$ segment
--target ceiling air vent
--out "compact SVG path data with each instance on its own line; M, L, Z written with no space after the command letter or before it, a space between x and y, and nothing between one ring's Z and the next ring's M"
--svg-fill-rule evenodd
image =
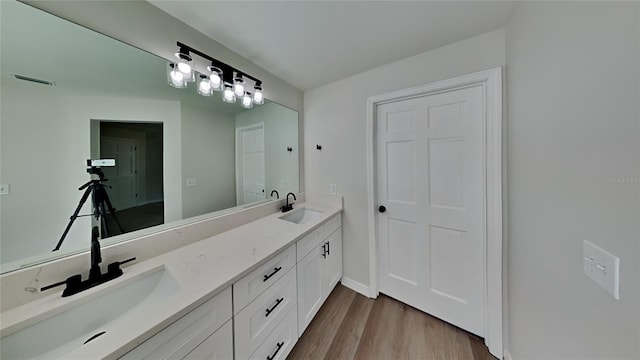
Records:
M10 74L13 76L17 79L20 80L36 83L51 86L55 86L55 83L45 80L35 78L17 74Z

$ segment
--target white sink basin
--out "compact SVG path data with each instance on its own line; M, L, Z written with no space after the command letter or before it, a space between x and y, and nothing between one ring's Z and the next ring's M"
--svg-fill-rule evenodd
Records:
M4 337L0 341L0 358L5 359L46 358L64 358L64 354L83 346L90 346L91 342L83 345L87 340L104 331L105 333L97 337L93 341L97 340L102 336L108 336L109 332L117 332L120 321L138 309L142 309L161 301L180 290L180 286L167 269L163 266L159 266L144 273L110 287L108 283L101 285L105 289L91 295L89 300L78 297L78 305L73 302L73 297L69 297L72 307L60 313L52 315L23 329ZM73 296L82 297L82 292Z
M303 224L310 221L317 219L322 216L323 212L315 210L309 209L304 207L292 211L278 218L286 221L298 224Z

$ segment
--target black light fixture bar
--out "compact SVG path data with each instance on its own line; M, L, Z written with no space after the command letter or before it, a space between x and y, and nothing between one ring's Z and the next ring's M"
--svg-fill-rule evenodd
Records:
M262 86L262 81L244 72L210 56L200 51L178 41L177 44L180 50L180 53L192 53L210 61L212 66L219 68L223 73L223 81L233 85L234 72L238 75L248 78L254 81L257 86Z

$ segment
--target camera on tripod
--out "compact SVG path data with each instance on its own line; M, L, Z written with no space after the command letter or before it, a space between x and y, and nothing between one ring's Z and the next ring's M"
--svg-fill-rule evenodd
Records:
M101 238L109 237L110 233L106 215L110 213L121 233L125 232L120 223L115 215L116 210L112 205L105 188L106 186L102 183L107 181L100 167L112 167L117 165L115 159L98 159L94 160L88 159L86 163L87 167L86 171L91 175L97 175L99 179L92 179L77 189L84 192L79 203L71 217L69 222L56 246L53 251L59 250L72 225L77 218L81 216L93 216L101 226ZM81 209L90 196L91 198L93 214L83 215L78 215Z
M87 167L86 171L90 174L94 174L99 176L100 181L107 181L107 179L104 179L105 174L101 171L100 167L113 167L117 165L115 159L97 159L93 160L88 158L87 163Z

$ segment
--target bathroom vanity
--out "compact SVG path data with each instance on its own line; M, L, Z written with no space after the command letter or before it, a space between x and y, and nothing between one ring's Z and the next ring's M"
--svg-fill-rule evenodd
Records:
M285 358L342 275L341 207L302 203L286 214L278 212L170 252L124 267L124 276L67 298L60 297L61 288L50 295L6 311L2 313L2 358L183 359L237 359L258 358L270 360Z

